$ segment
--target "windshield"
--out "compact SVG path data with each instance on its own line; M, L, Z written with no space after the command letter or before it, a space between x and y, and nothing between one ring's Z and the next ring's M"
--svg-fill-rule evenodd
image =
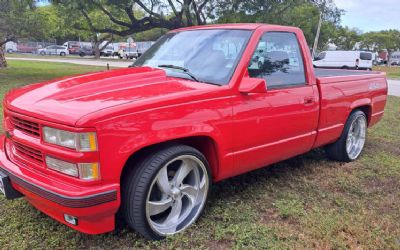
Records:
M209 30L197 30L169 33L162 37L134 63L135 66L144 66L157 67L166 70L168 76L179 77L193 80L189 73L201 82L223 85L228 84L251 35L251 30L235 30L211 29Z

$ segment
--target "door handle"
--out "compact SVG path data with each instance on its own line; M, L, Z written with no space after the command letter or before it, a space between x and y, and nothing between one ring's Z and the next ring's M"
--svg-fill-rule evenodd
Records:
M314 103L314 97L313 96L309 96L304 98L304 103L305 105L309 105Z

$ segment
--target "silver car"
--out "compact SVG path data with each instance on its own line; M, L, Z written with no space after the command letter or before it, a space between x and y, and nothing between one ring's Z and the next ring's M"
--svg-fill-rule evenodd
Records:
M65 56L69 54L67 47L63 46L56 45L52 45L45 48L41 49L38 50L38 54L43 55L56 55Z

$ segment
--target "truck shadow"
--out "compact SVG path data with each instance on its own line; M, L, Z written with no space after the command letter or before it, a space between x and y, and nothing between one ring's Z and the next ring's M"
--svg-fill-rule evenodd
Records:
M260 187L267 184L276 188L292 186L293 182L298 182L299 178L310 176L316 171L318 167L335 167L339 163L328 160L323 149L316 149L305 154L291 158L287 160L261 168L214 184L210 199L210 204L212 207L212 201L218 199L229 199L233 197Z

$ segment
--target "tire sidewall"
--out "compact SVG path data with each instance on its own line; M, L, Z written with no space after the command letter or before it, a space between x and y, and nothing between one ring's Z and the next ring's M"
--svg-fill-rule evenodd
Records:
M146 212L146 205L149 192L153 182L162 167L175 158L181 155L190 155L196 157L204 164L208 177L208 191L203 205L197 216L193 221L194 224L201 216L207 203L211 189L212 175L207 160L201 153L194 148L182 145L175 146L169 147L154 152L154 154L147 157L134 167L135 168L130 174L133 179L129 183L130 185L126 187L128 189L121 198L125 199L122 202L126 222L134 229L143 235L147 238L159 240L160 239L164 239L166 236L158 234L157 232L152 229L147 219ZM137 192L138 188L138 184L143 184L141 178L145 172L151 170L151 176L145 182L144 192ZM164 155L168 154L168 156L163 158L163 160L158 162L156 168L151 169L145 165L151 165L158 160L159 155ZM129 214L134 212L135 208L140 211L140 216ZM137 225L141 225L145 227L145 232L138 230ZM175 153L169 154L165 152L177 150ZM134 221L130 221L129 217L134 219ZM128 196L127 194L132 194L132 196ZM181 150L175 149L180 148Z
M366 127L368 126L367 119L365 113L359 110L356 110L351 113L347 122L346 123L345 127L344 132L341 139L342 141L342 148L345 159L348 162L354 161L356 160L362 155L364 147L365 147L365 142L363 146L363 147L357 157L353 159L351 159L347 151L347 138L350 131L350 128L353 122L360 117L363 117L365 122ZM365 141L367 136L367 132L366 130L365 137Z

